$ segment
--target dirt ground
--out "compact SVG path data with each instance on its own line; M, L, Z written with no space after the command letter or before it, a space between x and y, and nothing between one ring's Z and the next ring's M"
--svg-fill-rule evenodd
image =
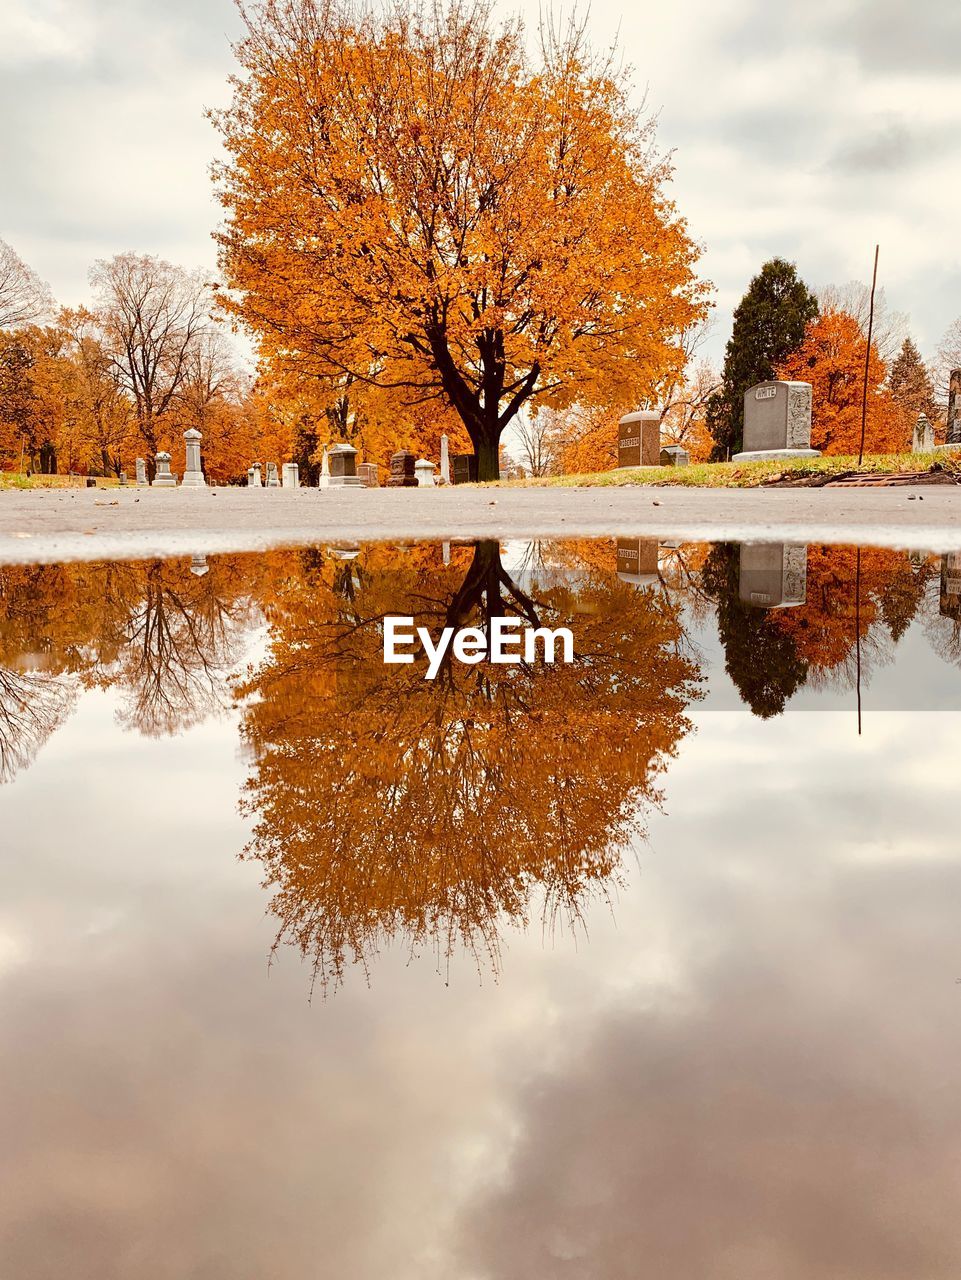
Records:
M151 489L0 491L0 561L9 563L79 559L128 558L244 550L308 543L499 538L606 536L813 542L850 542L947 552L961 549L961 487L773 489L617 488L504 488L466 487L429 489L228 489L182 490Z

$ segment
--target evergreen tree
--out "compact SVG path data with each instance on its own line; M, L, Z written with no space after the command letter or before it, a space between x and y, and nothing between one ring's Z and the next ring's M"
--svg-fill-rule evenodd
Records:
M807 324L818 315L817 299L800 279L794 265L780 258L772 258L755 276L735 312L732 335L727 345L721 387L708 402L707 425L714 440L713 459L722 460L743 447L743 395L752 385L775 378L777 365L787 358L803 341Z
M888 382L891 395L902 414L909 436L919 414L924 413L932 422L936 422L940 416L931 377L914 342L909 336L904 341L899 354L891 365Z

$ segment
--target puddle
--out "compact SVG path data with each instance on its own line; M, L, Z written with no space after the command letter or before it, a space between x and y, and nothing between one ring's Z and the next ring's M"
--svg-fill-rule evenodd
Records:
M9 1277L290 1278L494 1280L637 1275L730 1279L957 1276L961 1253L955 1210L961 1118L954 1075L961 1048L961 865L956 804L961 728L961 556L824 546L661 543L639 539L340 547L141 562L0 567L0 1130L0 1256ZM410 662L384 663L385 619L407 618L433 642L496 618L572 634L571 661L461 662L452 642L428 680L429 655L410 642Z

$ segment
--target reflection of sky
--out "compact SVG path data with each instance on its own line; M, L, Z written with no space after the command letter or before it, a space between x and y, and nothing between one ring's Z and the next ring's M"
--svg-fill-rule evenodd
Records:
M113 697L93 692L0 799L3 887L0 935L0 1275L18 1278L299 1280L306 1276L440 1280L673 1277L731 1280L956 1277L961 1263L961 1233L955 1225L961 1121L954 1080L961 1043L961 870L956 837L958 714L874 713L860 742L848 714L784 715L766 723L706 701L665 778L665 802L612 913L600 904L588 915L588 939L510 933L500 981L478 980L471 961L455 963L448 987L428 955L411 964L400 947L375 960L369 988L356 973L332 1000L307 1005L308 974L291 951L266 964L273 933L256 867L236 861L246 833L235 804L246 773L233 719L207 723L176 739L149 740L117 727ZM956 673L922 647L902 643L898 665L928 691Z

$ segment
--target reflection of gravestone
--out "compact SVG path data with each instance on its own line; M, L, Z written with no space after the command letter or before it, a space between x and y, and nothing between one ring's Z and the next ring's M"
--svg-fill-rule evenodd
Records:
M171 454L161 450L155 457L156 469L153 487L176 487L176 478L171 474L170 467Z
M435 474L435 465L427 459L418 459L415 463L415 475L418 486L429 487L436 487Z
M682 447L676 445L672 445L661 448L659 461L661 466L686 466L690 464L690 453Z
M206 482L202 469L200 447L202 436L198 430L191 428L184 433L184 438L186 449L186 462L184 475L181 483L183 487L206 487Z
M934 427L924 413L920 413L914 428L912 444L912 452L917 453L933 452L935 445L935 434Z
M277 464L273 462L267 463L267 472L266 487L280 487L280 482L278 476Z
M618 467L658 466L660 462L660 414L655 411L639 411L623 416L619 422L618 455Z
M771 609L797 606L806 603L807 546L802 544L742 544L740 550L739 577L739 598L741 602L758 608Z
M618 578L633 585L650 585L659 581L658 566L658 540L636 539L618 539L616 543L616 565Z
M946 442L942 449L949 452L955 452L961 449L961 370L956 369L950 373L946 434Z
M297 463L293 462L283 463L282 474L282 487L295 489L299 487L299 467Z
M338 444L331 449L329 454L330 468L330 487L363 487L364 482L356 473L356 460L357 450L347 444Z
M387 482L387 487L416 487L417 481L414 470L415 460L414 455L406 450L400 450L393 454L390 463L390 472Z
M199 577L205 576L209 571L206 554L196 553L191 556L191 564L190 571L192 575Z
M477 461L475 456L471 454L453 455L452 464L452 484L472 483L477 481Z
M940 613L943 616L961 621L961 553L954 552L943 556L941 567Z
M357 473L366 487L379 487L378 468L377 464L369 463L362 463L357 465Z
M744 395L744 420L743 451L734 455L734 461L773 460L791 457L818 457L821 452L811 449L812 386L803 382L769 381L750 388Z
M142 458L136 458L135 462L136 476L136 483L137 487L143 487L148 484L145 460Z

